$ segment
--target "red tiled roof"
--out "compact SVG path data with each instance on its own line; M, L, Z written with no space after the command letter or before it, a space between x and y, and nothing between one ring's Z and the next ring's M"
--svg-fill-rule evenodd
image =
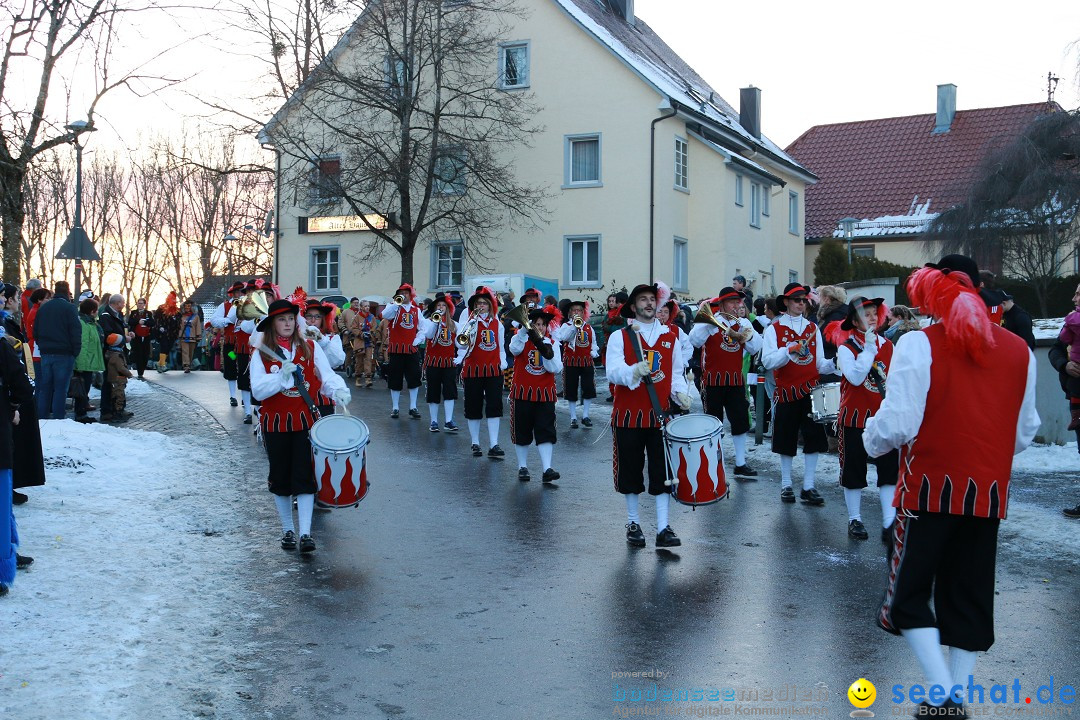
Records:
M820 182L806 188L805 237L818 238L831 236L841 218L872 219L888 215L906 215L917 195L920 204L930 201L928 212L937 213L963 201L980 163L987 154L1005 145L1041 114L1062 108L1044 102L1004 107L957 111L949 133L933 134L935 114L927 114L811 127L786 149L787 153L820 178Z

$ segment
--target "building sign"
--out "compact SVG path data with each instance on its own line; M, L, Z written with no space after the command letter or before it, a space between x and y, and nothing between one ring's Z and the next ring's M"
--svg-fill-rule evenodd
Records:
M385 216L377 214L368 214L362 217L357 215L345 216L312 217L300 218L300 233L322 233L367 231L372 228L379 230L384 230L388 228L388 222Z

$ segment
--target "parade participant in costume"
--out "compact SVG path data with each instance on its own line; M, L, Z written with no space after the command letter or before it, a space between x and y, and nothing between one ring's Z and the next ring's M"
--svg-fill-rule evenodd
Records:
M187 301L183 304L180 321L180 326L178 338L181 344L181 352L182 366L185 373L190 373L190 368L196 347L201 337L203 328L201 319L191 302Z
M899 448L901 468L894 505L900 510L893 529L888 583L877 621L883 629L905 637L931 686L942 686L944 693L929 692L918 716L965 717L961 699L972 678L978 651L987 651L994 641L993 612L998 527L1007 512L1012 456L1029 446L1041 422L1035 407L1036 373L1034 356L1022 339L992 322L977 292L979 278L975 262L963 255L950 255L913 273L906 284L909 299L938 321L921 331L908 333L896 347L888 377L888 391L877 413L866 422L863 439L867 453L874 458ZM950 647L947 660L942 645Z
M152 342L151 337L154 327L153 315L147 308L147 299L139 298L136 303L136 308L127 316L127 326L135 335L130 341L132 360L135 365L139 379L143 381L150 354Z
M686 332L679 324L678 320L681 310L674 299L669 299L667 302L657 307L657 320L662 324L666 325L678 336L681 353L684 362L682 368L676 369L685 376L694 349ZM656 282L660 292L670 297L670 289L663 282Z
M222 372L228 384L231 407L239 406L236 398L238 373L235 331L236 323L235 305L242 298L245 288L245 282L237 281L227 290L227 300L216 308L210 320L211 327L222 331L222 342L221 346L222 360Z
M458 396L457 383L459 369L455 362L457 351L455 340L458 326L453 319L454 303L449 295L441 292L436 294L425 315L421 317L417 342L427 340L427 351L425 355L426 397L430 419L429 432L439 432L438 414L440 403L444 409L445 423L444 428L449 432L457 432L460 427L453 422L454 405ZM438 321L434 316L438 313Z
M269 305L268 314L256 326L257 333L250 339L259 356L252 358L250 366L252 395L260 402L260 425L269 462L268 486L274 496L282 527L281 548L291 551L298 546L292 511L292 496L296 497L301 553L312 553L317 547L311 535L311 523L317 486L312 464L309 431L317 418L297 385L298 375L304 390L314 403L320 395L347 406L351 398L343 379L332 370L321 347L315 342L302 336L298 318L300 308L288 300L276 300Z
M842 378L840 400L837 422L839 443L840 481L849 515L848 536L862 541L870 537L861 519L861 491L868 486L866 478L868 459L862 437L865 423L880 407L893 354L893 344L879 333L884 327L887 311L883 298L868 299L857 295L849 301L846 320L832 323L825 328L825 333L837 347L836 362ZM886 543L896 513L892 505L899 469L899 453L895 450L871 461L877 469L877 483L882 512L882 538Z
M798 435L802 433L805 468L800 500L809 505L824 506L824 500L815 488L815 472L819 453L827 451L828 447L824 426L811 420L811 390L818 382L819 374L835 374L835 362L824 358L821 335L816 324L802 314L811 288L791 282L775 300L782 314L766 329L763 339L762 363L766 370L774 370L775 388L773 400L773 428L772 451L781 456L781 501L795 503L791 474L793 460L798 448Z
M323 350L332 369L340 369L343 365L346 358L340 335L335 332L336 326L335 322L336 306L328 302L321 302L315 299L307 299L304 311L304 318L306 325L304 336L318 343Z
M232 320L235 328L233 336L234 340L237 366L237 385L241 392L241 398L244 415L243 424L253 424L253 411L251 377L249 370L253 350L249 340L256 329L256 324L251 320L241 320L239 313L240 308L246 303L253 302L252 298L256 291L264 291L265 282L260 278L251 278L244 284L244 298L231 309L228 317Z
M392 402L391 418L399 418L399 400L404 381L409 391L409 416L418 420L421 416L416 406L421 376L418 352L415 342L419 326L420 311L415 302L416 295L411 285L403 284L395 291L394 296L403 295L406 300L401 304L389 303L383 311L382 315L387 324L387 332L388 344L386 350L388 361L388 379Z
M488 456L492 458L503 458L505 453L498 444L500 419L503 415L502 398L502 372L507 365L504 348L504 327L497 317L498 303L494 293L489 287L480 287L468 300L467 305L470 317L468 322L459 324L459 335L466 332L469 336L468 344L460 348L455 362L462 367L465 414L470 431L472 453L475 458L483 455L480 446L480 419L486 417L490 444Z
M646 544L639 522L639 495L647 490L644 479L646 454L648 458L648 493L656 498L657 526L656 547L680 546L681 541L668 524L669 490L667 484L669 477L662 428L663 418L657 416L650 393L650 382L662 413L668 413L671 396L684 411L690 406L685 377L676 370L684 364L677 337L670 328L656 321L656 308L667 301L655 284L635 286L622 308L623 319L635 319L634 324L609 336L606 357L607 376L615 386L612 422L615 491L625 495L627 508L626 538L630 545L640 547Z
M355 382L356 387L372 388L375 369L375 353L377 338L377 327L378 319L371 311L370 302L362 301L358 305L348 325L351 346L353 355Z
M602 337L601 342L601 351L606 363L606 352L608 339L614 334L627 325L627 320L621 315L622 309L628 298L626 291L619 291L608 296L606 309L607 313L601 322ZM609 395L606 402L612 402L614 398L614 384L609 382Z
M589 323L590 309L588 300L570 300L568 307L569 321L560 325L553 335L562 345L561 353L564 366L564 396L569 403L570 421L570 429L578 429L577 406L580 385L580 395L583 404L581 424L588 428L593 426L590 416L591 401L596 398L594 359L600 355L595 331ZM575 324L580 321L580 328Z
M154 312L154 323L157 334L159 353L157 368L159 373L167 372L171 352L180 332L180 310L177 300L176 291L171 291L162 305Z
M725 411L731 427L732 439L735 451L735 476L756 477L757 472L748 466L746 459L746 437L750 428L749 405L747 398L743 368L743 354L756 355L762 348L762 339L749 320L736 317L738 308L743 305L743 296L731 286L722 288L717 298L700 303L702 309L709 308L714 314L721 312L736 319L721 319L728 329L723 330L707 322L696 322L689 335L693 348L702 348L702 396L704 412L713 416L723 422Z
M360 308L359 298L352 297L337 314L335 319L336 331L341 335L343 347L346 355L345 365L346 371L346 377L350 377L354 374L355 360L353 345L354 336L351 331L352 322Z
M520 327L511 340L509 349L515 360L514 383L510 393L511 439L515 447L519 467L518 479L522 481L531 480L527 465L528 446L535 440L543 469L542 480L546 483L559 479L560 475L552 466L553 445L557 442L555 409L556 397L555 376L563 370L558 343L548 335L549 329L557 331L562 315L554 304L530 310L528 317L531 324L530 328Z

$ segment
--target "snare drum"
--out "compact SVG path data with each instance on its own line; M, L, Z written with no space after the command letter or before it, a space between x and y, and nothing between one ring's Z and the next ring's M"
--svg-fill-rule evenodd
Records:
M318 489L315 499L317 506L325 508L355 507L367 494L369 487L366 472L366 447L369 442L370 434L367 425L357 417L339 414L324 416L311 427L309 434L312 450L312 462Z
M834 423L838 417L841 393L840 392L841 383L828 383L815 386L811 392L811 416L814 422L825 424Z
M728 492L720 442L722 436L723 426L721 421L710 415L697 413L685 415L670 420L664 428L665 438L669 452L671 468L675 478L670 492L678 503L694 506L715 503L727 496Z

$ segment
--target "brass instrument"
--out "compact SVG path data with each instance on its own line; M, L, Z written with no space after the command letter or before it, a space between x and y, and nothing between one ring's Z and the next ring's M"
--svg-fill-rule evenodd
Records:
M585 322L583 318L579 316L575 316L572 321L575 328L580 329L584 326Z
M400 306L406 304L406 297L402 294L397 294L391 299L391 304Z
M515 322L519 325L526 328L530 327L529 318L528 320L529 308L525 305L517 305L504 315L504 320Z
M435 311L430 318L433 323L437 324L441 323L442 319L442 311Z
M267 298L266 291L260 290L256 290L250 297L244 298L237 308L237 315L240 320L257 320L267 315L269 311L269 304Z
M693 323L704 323L713 325L726 333L733 331L734 326L738 324L739 319L736 316L721 312L717 314L713 313L707 304L698 310L693 319Z
M468 322L464 329L455 337L455 342L462 347L471 347L478 323L478 319L473 316Z

